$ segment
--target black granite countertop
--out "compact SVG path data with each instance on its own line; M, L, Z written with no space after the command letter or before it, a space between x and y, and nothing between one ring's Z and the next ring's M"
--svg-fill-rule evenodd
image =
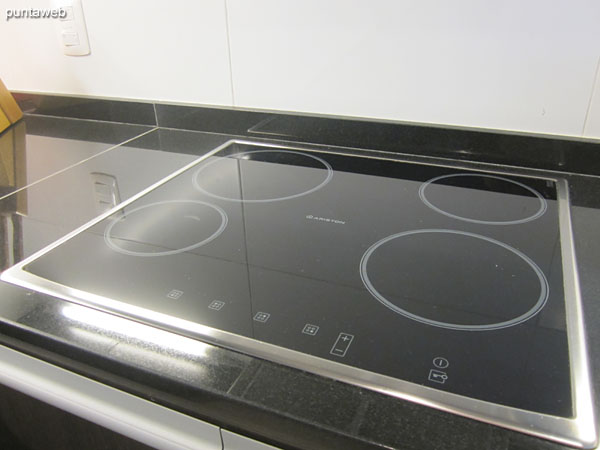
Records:
M597 141L415 125L178 106L29 97L19 99L29 113L19 124L0 135L0 148L5 171L0 200L2 215L2 266L7 268L102 213L94 198L92 173L112 174L117 180L122 201L232 138L284 142L339 149L349 153L376 153L394 159L442 162L452 159L469 168L510 167L515 173L566 178L570 187L572 220L594 385L600 391L600 184L600 145ZM2 283L0 287L0 343L99 381L230 430L287 449L388 448L407 449L496 449L500 450L563 449L561 445L430 408L207 344L203 354L190 354L159 339L148 340L94 324L78 322L64 315L62 300Z

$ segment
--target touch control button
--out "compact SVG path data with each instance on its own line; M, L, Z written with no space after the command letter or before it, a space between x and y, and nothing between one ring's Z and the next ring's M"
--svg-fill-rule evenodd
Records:
M225 304L225 302L216 300L212 302L211 302L208 308L214 310L221 310Z
M439 370L433 369L431 369L428 377L429 381L435 382L440 384L444 384L447 380L448 379L448 375L444 372Z
M449 361L445 358L441 357L437 357L433 359L433 364L436 368L440 369L444 369L448 367L449 365Z
M314 325L310 324L306 324L303 329L302 332L304 334L310 335L312 336L316 335L319 329L319 326Z
M340 333L337 339L330 352L332 354L341 357L345 356L355 336L345 333Z
M166 295L167 298L174 299L178 299L182 296L184 292L179 290L173 289Z
M265 323L269 319L270 315L269 313L263 312L257 312L255 316L254 317L254 321Z

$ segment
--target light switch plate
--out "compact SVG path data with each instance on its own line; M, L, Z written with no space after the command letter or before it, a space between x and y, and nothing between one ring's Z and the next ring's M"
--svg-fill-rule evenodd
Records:
M52 0L52 7L64 9L66 13L63 17L56 21L58 29L60 41L64 54L70 56L84 56L90 54L90 48L86 25L81 0Z

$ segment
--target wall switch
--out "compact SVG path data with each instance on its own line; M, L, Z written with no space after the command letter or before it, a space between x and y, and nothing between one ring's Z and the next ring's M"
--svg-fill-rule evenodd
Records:
M64 46L74 46L79 45L80 41L79 40L79 36L76 32L72 31L66 31L66 30L61 33L62 37L62 41Z
M64 16L57 21L59 31L60 41L65 55L74 56L82 56L90 54L90 49L89 42L81 0L52 0L52 8L59 8L65 11Z
M60 19L62 21L70 21L74 20L73 6L65 6L61 8L65 11L63 18L62 16Z

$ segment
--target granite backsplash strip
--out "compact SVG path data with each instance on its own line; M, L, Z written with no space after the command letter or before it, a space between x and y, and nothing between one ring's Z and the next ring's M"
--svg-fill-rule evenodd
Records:
M28 134L74 140L88 141L92 140L103 143L116 145L121 143L148 131L152 130L153 127L145 125L134 125L116 122L92 121L83 121L75 119L32 115L26 114L21 123L25 122L26 126L26 130Z
M24 113L70 118L117 122L141 125L156 126L156 119L154 105L149 103L100 99L34 94L13 93L15 99Z
M29 114L88 119L146 125L268 139L275 138L299 142L348 147L482 162L503 165L527 167L579 174L600 175L600 140L567 138L558 136L528 134L453 127L384 122L346 118L299 115L231 109L188 106L30 94L16 94L17 100L24 111Z

